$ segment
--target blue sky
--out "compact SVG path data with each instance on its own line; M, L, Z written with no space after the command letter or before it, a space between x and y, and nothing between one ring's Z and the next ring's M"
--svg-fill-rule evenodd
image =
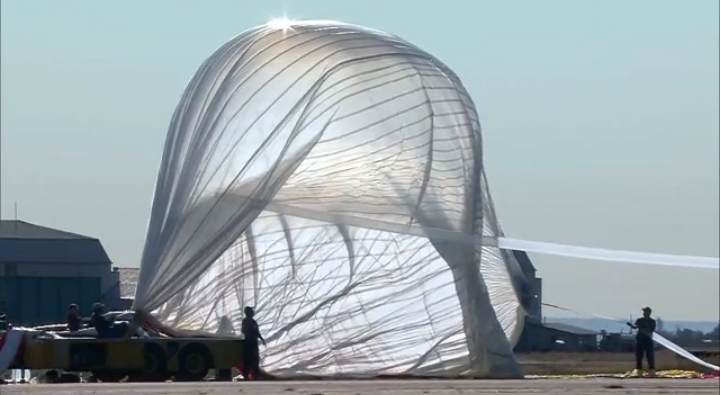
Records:
M16 201L20 219L99 237L118 266L137 266L143 246L154 184L170 117L183 89L202 61L226 40L245 29L284 14L292 18L342 20L396 33L438 57L459 74L476 102L484 131L486 168L499 215L508 236L534 240L664 253L718 256L719 218L718 8L717 0L669 1L528 1L356 2L323 0L250 2L232 1L130 0L122 2L24 0L1 1L2 217L12 218ZM717 272L697 269L663 268L535 256L536 265L544 279L546 301L607 315L626 316L649 303L664 318L718 320L720 293Z

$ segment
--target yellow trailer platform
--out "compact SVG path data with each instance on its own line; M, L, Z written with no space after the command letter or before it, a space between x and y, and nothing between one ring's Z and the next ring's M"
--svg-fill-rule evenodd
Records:
M15 369L54 369L73 372L92 372L93 376L102 381L109 382L118 381L126 377L131 381L164 381L172 377L177 381L199 381L204 379L210 370L215 370L219 379L229 380L232 368L242 364L242 339L202 338L120 338L116 339L76 338L36 338L27 340L10 368Z

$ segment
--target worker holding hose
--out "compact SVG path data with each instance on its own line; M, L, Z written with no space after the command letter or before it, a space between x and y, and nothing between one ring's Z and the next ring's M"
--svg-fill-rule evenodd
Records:
M639 376L642 371L642 367L643 357L646 357L649 370L649 376L655 376L655 362L654 353L653 334L656 329L656 321L651 316L652 311L650 307L646 307L642 309L643 317L637 319L634 324L629 322L627 324L633 329L637 330L636 339L636 347L635 351L636 357L636 365L634 374Z

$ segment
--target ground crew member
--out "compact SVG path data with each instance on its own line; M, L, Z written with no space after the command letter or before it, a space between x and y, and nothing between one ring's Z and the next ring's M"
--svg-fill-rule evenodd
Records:
M642 369L643 356L647 359L649 371L649 375L653 376L655 372L654 344L653 343L652 336L656 329L656 321L651 316L652 311L650 307L646 307L642 309L643 317L637 319L635 323L627 323L630 327L637 330L636 339L636 347L635 351L636 357L636 362L635 373L639 375Z
M79 307L75 304L70 304L68 307L67 323L67 327L68 331L73 332L80 330L82 326L81 323L81 319L79 315Z
M100 303L96 303L93 305L93 309L90 321L91 326L95 328L98 338L105 338L109 337L110 333L111 325L109 321L104 317L103 312L103 308L104 306Z
M90 321L90 326L94 327L96 330L98 338L122 338L128 331L129 325L125 322L115 322L115 316L111 315L109 320L103 313L104 307L103 303L95 303L93 306L93 312Z
M266 343L259 330L259 327L254 318L255 313L253 307L247 306L244 310L245 317L242 321L241 330L244 337L242 375L245 380L254 380L258 378L260 361L259 350L259 339L265 347Z

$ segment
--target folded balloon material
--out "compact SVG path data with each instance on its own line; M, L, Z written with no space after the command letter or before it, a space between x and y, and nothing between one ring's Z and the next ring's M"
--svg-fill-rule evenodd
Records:
M392 374L505 377L522 376L511 349L519 337L532 291L512 253L497 246L504 234L497 220L482 162L482 141L476 108L457 75L439 60L401 38L375 30L333 22L287 22L255 27L230 40L205 61L189 84L171 120L158 177L133 308L154 314L164 325L181 330L219 331L239 327L243 305L255 305L261 327L270 343L263 357L264 368L276 375L367 375Z
M15 359L20 349L26 335L25 331L21 329L19 330L10 328L0 336L0 374L4 373Z

